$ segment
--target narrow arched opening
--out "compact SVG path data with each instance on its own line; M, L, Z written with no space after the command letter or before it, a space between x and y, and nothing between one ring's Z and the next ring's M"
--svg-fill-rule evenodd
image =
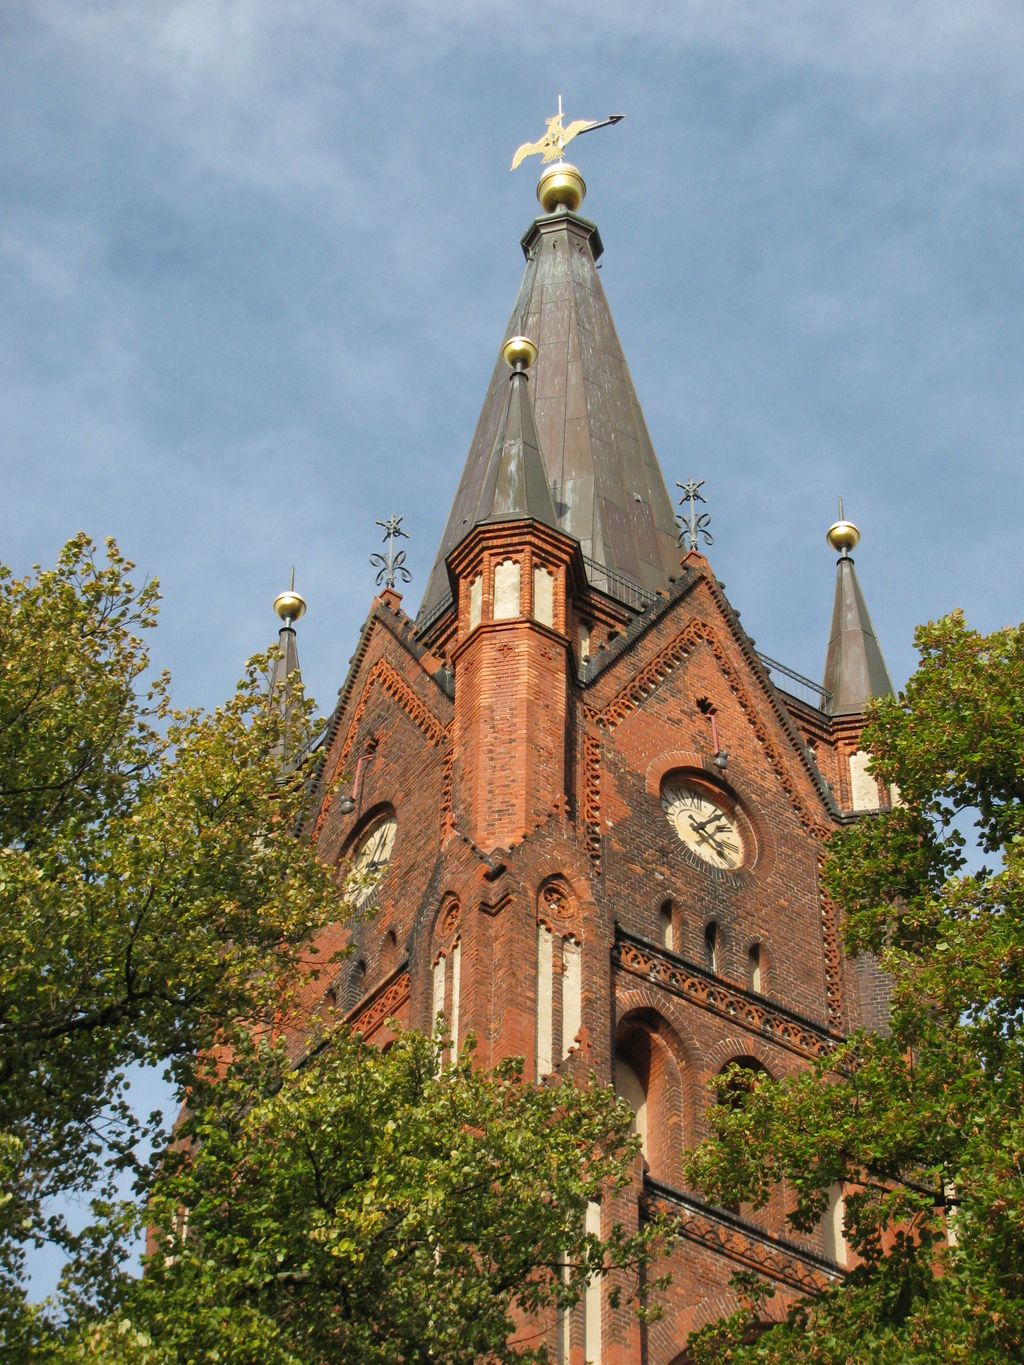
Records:
M748 978L748 985L751 991L760 994L764 994L764 955L761 943L754 942L748 949L747 974Z
M704 938L704 955L706 969L718 976L720 968L720 953L721 947L718 921L712 920L705 925Z
M643 1009L632 1012L621 1021L616 1035L613 1082L617 1094L629 1104L634 1116L634 1128L641 1140L641 1151L652 1177L674 1184L679 1183L683 1141L682 1108L682 1069L678 1041L666 1020L653 1010Z
M345 983L342 1004L342 1008L347 1012L354 1008L362 997L365 991L366 965L365 960L359 959L350 967Z
M678 952L676 919L672 899L666 899L659 908L658 929L658 940L664 948L671 952Z

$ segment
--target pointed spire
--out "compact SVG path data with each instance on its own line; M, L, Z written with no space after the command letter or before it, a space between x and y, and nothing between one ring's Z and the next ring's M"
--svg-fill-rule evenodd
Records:
M290 770L294 756L288 754L291 747L289 741L293 707L292 702L293 680L301 681L301 676L294 624L306 611L306 601L294 588L295 568L291 572L290 587L275 598L274 610L283 623L278 634L279 655L274 661L269 681L268 706L276 708L283 718L281 732L274 749L274 756L281 762L284 773Z
M824 687L831 695L829 710L834 717L862 714L871 698L892 695L893 689L856 575L850 551L859 543L860 535L858 528L844 517L842 499L839 499L839 518L828 530L826 538L831 547L839 553L831 632L826 655Z
M528 264L506 335L528 333L537 345L537 359L529 377L535 425L559 529L578 541L584 556L652 591L666 588L679 569L673 506L649 436L596 267L603 248L597 228L560 201L550 211L535 220L522 243ZM425 621L449 594L446 558L473 527L485 495L484 478L510 412L507 369L500 359L493 374L419 615Z
M507 341L502 349L503 360L512 367L507 404L482 480L480 498L471 524L523 518L531 518L557 530L558 523L549 488L528 388L527 370L537 356L537 348L529 338L518 336Z

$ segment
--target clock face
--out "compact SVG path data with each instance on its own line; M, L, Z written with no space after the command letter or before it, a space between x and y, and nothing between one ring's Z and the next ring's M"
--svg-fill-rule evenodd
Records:
M737 817L714 792L700 785L677 781L663 787L662 804L669 822L684 845L702 861L717 869L734 870L741 866L745 853L745 845Z
M359 841L351 857L349 899L353 907L357 908L365 902L373 891L381 873L390 861L397 825L395 818L387 818L374 825Z

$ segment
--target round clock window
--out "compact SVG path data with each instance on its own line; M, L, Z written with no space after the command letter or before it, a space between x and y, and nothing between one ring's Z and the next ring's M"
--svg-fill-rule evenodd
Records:
M354 908L361 906L372 893L384 869L390 861L397 825L393 816L377 822L358 841L351 856L349 876L349 900Z
M702 862L718 870L733 871L742 866L750 850L737 809L723 794L704 784L677 778L666 783L662 790L662 805L669 823L684 846Z

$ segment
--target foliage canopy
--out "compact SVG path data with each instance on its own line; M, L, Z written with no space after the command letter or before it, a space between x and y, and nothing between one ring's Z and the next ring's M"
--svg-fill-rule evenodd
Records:
M302 967L311 931L338 915L338 890L328 871L290 836L302 796L296 784L282 783L272 753L280 737L281 715L267 704L263 660L253 660L231 701L211 715L173 709L166 674L152 675L143 636L157 621L157 584L132 585L131 568L111 541L104 557L83 535L66 545L54 570L19 579L0 567L0 1186L0 1309L14 1326L23 1309L24 1247L48 1237L74 1253L78 1244L52 1203L54 1197L103 1188L134 1164L137 1144L151 1128L127 1103L128 1067L160 1065L180 1091L191 1082L196 1058L243 1019L259 1019ZM290 740L299 745L308 739L308 710L296 694Z
M714 1136L689 1159L689 1175L712 1199L762 1203L780 1179L793 1196L792 1226L810 1231L836 1183L845 1188L846 1236L860 1263L840 1286L794 1311L789 1322L766 1331L755 1344L741 1344L758 1314L758 1293L735 1319L702 1332L692 1344L697 1361L1002 1361L1024 1355L1024 768L1024 627L980 635L955 614L917 630L920 666L899 698L877 702L865 738L877 775L901 793L895 808L843 831L832 841L825 884L845 912L848 947L877 954L892 983L888 1035L857 1035L792 1080L763 1083L713 1110ZM974 829L973 849L961 831Z
M157 585L133 586L130 565L110 541L103 556L81 535L66 545L55 569L20 580L0 567L0 1338L13 1358L128 1362L390 1360L504 1358L520 1312L579 1299L591 1274L649 1261L658 1230L631 1237L616 1228L603 1243L582 1233L586 1205L626 1180L636 1148L628 1114L602 1087L527 1086L515 1061L484 1074L468 1053L441 1067L442 1041L402 1034L385 1054L334 1029L297 1069L271 1040L291 990L317 969L316 930L349 914L335 876L294 833L305 797L288 761L311 737L310 712L294 679L287 718L266 700L265 659L252 660L234 697L212 715L172 707L166 674L152 675L143 637L157 620ZM132 1067L158 1067L189 1105L170 1154L143 1164L137 1154L145 1138L166 1147L158 1116L142 1119L128 1101ZM58 1321L28 1304L24 1282L26 1246L56 1241L69 1255ZM145 1223L156 1229L155 1251L142 1281L122 1272L126 1249ZM75 1235L58 1210L72 1195L91 1196L96 1221ZM137 1180L135 1202L113 1198L127 1172Z
M631 1236L616 1228L603 1242L582 1232L587 1204L627 1181L635 1143L628 1114L605 1087L524 1084L520 1062L508 1061L490 1073L477 1068L468 1049L455 1064L441 1065L444 1041L406 1032L383 1051L336 1030L302 1067L291 1069L281 1053L256 1052L208 1087L184 1131L194 1144L158 1180L150 1213L164 1231L143 1279L130 1285L106 1323L82 1333L67 1358L155 1365L193 1359L296 1365L328 1360L450 1362L548 1360L519 1314L555 1303L569 1305L581 1298L590 1275L648 1261L657 1231Z

